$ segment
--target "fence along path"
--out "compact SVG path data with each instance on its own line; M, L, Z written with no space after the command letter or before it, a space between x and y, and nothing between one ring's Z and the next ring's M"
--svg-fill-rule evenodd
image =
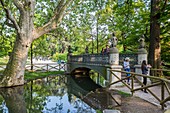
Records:
M120 82L122 83L122 86L116 87L115 88L115 89L131 93L131 94L142 98L154 104L159 105L164 109L164 107L170 108L170 80L167 80L169 79L159 77L151 76L129 72L114 70L110 70L113 75L119 80L112 83L107 86L109 88L110 86ZM112 72L130 73L132 75L128 77L126 77L121 79ZM153 81L149 83L145 86L141 80L140 81L139 77L148 77L146 78L151 80L149 81ZM129 77L131 81L131 84L129 85L124 81L128 79ZM145 93L140 90L144 89L146 88L148 92L149 93ZM155 71L170 71L170 70L164 70L152 69ZM136 83L137 81L137 85Z
M31 71L66 71L66 63L59 63L61 64L57 63L36 63L34 64L30 65L32 64L27 64L25 67L26 70ZM6 68L6 64L0 64L0 70L4 70Z

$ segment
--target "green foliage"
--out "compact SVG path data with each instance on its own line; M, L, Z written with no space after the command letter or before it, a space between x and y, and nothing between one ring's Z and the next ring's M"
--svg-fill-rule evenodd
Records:
M0 64L7 64L9 57L0 57Z
M38 56L43 56L41 57L50 56L51 53L49 52L51 52L50 47L50 43L48 43L47 37L45 34L44 36L34 41L33 46L33 53L35 57Z
M4 26L2 26L2 28L0 24L0 28L2 30L0 34L1 34L0 37L0 57L3 57L9 55L9 54L12 50L13 45L14 41L15 34L14 33L10 33L11 32L14 32L10 30L8 31L5 31L6 27ZM9 32L8 34L7 32L8 32Z
M167 4L164 10L165 11L161 13L161 20L160 18L161 26L161 37L160 35L161 41L161 56L162 60L164 60L166 62L170 63L170 53L169 55L170 51L169 49L170 47L170 32L169 34L170 30L169 31L170 27L170 22L169 18L170 14L168 13L170 9L170 4Z
M55 61L62 60L66 61L67 59L67 53L62 53L64 54L60 53L57 53L53 55L52 59Z
M89 49L89 53L97 53L97 42L98 44L98 53L106 44L110 43L111 35L113 31L119 39L118 46L120 52L124 51L123 46L127 46L127 52L136 51L139 45L138 40L140 37L144 35L146 43L146 48L147 50L149 45L150 31L150 1L146 0L141 1L131 0L128 1L124 0L87 0L85 1L75 0L69 8L69 15L64 17L61 24L59 24L57 29L43 36L39 39L34 41L33 46L33 56L51 57L52 59L56 60L60 59L65 60L67 55L62 55L67 53L67 49L69 45L72 47L73 54L84 54L87 45ZM170 62L169 46L170 38L169 31L170 27L169 16L170 3L169 0L165 8L162 0L161 7L165 9L161 13L161 19L159 20L161 24L161 48L162 46L161 55L163 61ZM40 0L37 0L37 4L35 10L34 21L35 27L41 26L48 22L48 21L53 15L55 8L58 4L58 1L54 0L48 0L44 1ZM14 29L8 27L4 25L5 21L4 19L5 13L2 11L0 14L0 29L2 29L0 37L0 56L6 56L12 49L16 34ZM13 13L17 15L16 7L13 7L12 2L9 5ZM71 9L75 4L76 8ZM63 53L60 55L58 54Z

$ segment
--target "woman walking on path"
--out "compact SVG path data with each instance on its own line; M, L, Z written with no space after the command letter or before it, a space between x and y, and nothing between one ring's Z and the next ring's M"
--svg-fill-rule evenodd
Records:
M148 75L148 70L150 69L147 69L151 67L151 65L146 63L146 60L143 60L142 63L141 68L142 74L147 75ZM147 77L143 77L143 84L146 85L147 83ZM145 88L144 92L147 93L147 92Z

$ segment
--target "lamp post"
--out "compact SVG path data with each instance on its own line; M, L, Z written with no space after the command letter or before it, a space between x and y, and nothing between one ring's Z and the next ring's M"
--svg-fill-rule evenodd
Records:
M33 44L31 42L31 70L33 70Z
M99 15L97 15L97 22L96 26L97 38L96 36L97 40L96 38L97 42L97 53L99 53L98 42L98 33L99 29L98 31L98 25Z

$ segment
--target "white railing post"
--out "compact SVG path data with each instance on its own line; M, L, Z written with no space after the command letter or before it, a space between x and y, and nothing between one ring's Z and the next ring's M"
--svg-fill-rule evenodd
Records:
M143 60L146 60L146 63L148 61L147 58L148 53L146 49L145 48L145 44L144 40L145 42L144 38L141 38L138 40L140 44L139 46L138 53L138 61L137 65L133 66L135 67L135 73L140 74L142 74L141 67L141 63L142 65ZM139 80L143 81L143 77L141 77L137 79L139 79ZM150 72L149 70L148 72Z
M109 65L110 69L118 70L121 71L122 67L123 66L119 65L119 52L117 48L116 47L117 43L117 39L113 34L112 41L112 46L109 50L109 63L110 67ZM107 75L107 79L109 83L109 84L113 82L118 81L118 80L112 73L111 75L110 71L108 67ZM121 80L121 72L112 72L119 77ZM120 85L120 83L118 83L116 84L111 86L110 89L111 89L115 86Z

